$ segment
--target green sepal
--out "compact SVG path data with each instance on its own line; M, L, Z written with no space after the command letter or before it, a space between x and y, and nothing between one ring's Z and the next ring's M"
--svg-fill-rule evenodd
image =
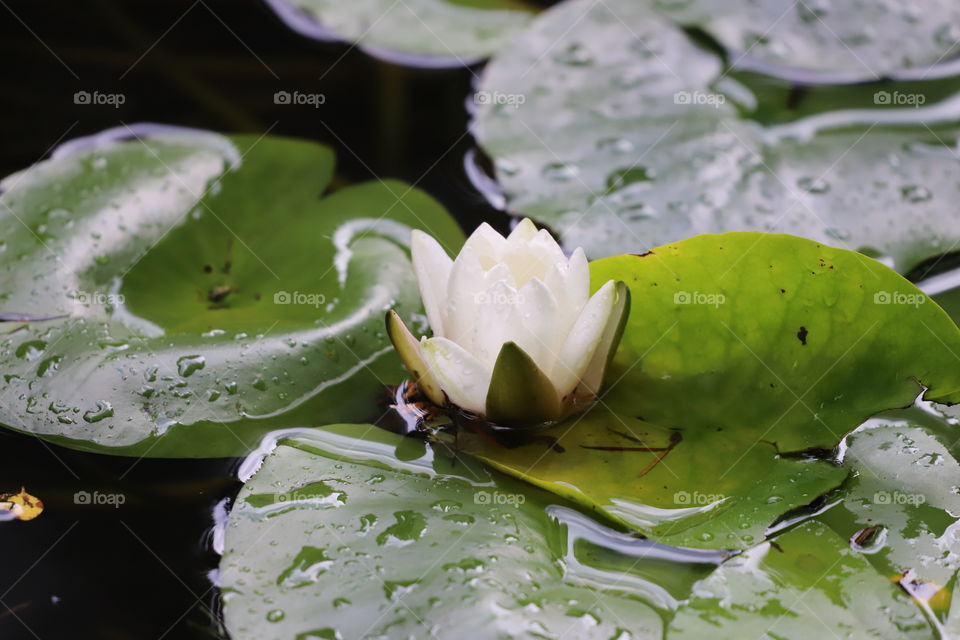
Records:
M393 309L386 313L386 327L388 335L401 360L415 380L419 388L435 405L442 406L446 404L446 397L440 385L436 380L422 356L419 343L406 326L400 317Z
M487 418L491 421L509 427L530 427L558 420L563 416L561 402L553 383L536 364L529 355L514 342L507 342L502 347L495 364L486 401Z

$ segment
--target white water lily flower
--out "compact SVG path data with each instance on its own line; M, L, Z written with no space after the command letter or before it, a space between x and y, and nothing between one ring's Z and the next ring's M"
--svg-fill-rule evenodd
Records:
M387 326L392 342L421 389L436 405L453 405L506 426L523 426L555 421L586 407L598 394L608 362L620 339L629 306L629 289L621 282L607 281L591 298L589 271L584 251L578 248L568 259L547 230L539 230L526 218L505 238L484 222L471 236L453 261L435 239L422 232L412 231L412 261L433 335L418 342L393 310L388 313Z

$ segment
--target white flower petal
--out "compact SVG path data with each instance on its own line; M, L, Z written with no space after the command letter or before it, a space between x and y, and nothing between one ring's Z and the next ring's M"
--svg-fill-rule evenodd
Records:
M509 247L502 257L502 262L508 266L518 287L522 287L533 278L544 280L556 261L549 250L541 246L528 245Z
M412 262L423 302L434 336L445 336L445 304L448 282L453 262L439 243L432 236L415 229L412 233L411 244Z
M510 339L513 313L518 297L518 292L503 281L497 281L488 289L477 296L473 329L469 350L483 365L492 371L498 355L503 344Z
M507 240L486 223L482 223L471 235L465 243L464 248L469 248L474 251L483 269L490 269L497 263L501 261L503 255L507 248Z
M566 256L560 246L549 232L541 228L530 242L529 245L532 249L543 252L548 256L551 263L561 263L566 261Z
M549 372L556 361L569 327L561 325L558 320L561 316L555 296L539 278L531 279L519 292L517 304L514 309L515 319L510 323L509 340L515 342L534 362L543 372Z
M595 352L581 378L581 384L583 389L592 396L596 396L599 392L602 384L608 361L617 345L618 334L625 315L629 313L629 289L621 282L615 285L617 296L614 306Z
M553 265L544 282L556 300L558 312L555 318L556 331L560 334L566 336L575 321L580 315L589 298L589 269L583 250L578 248L569 260Z
M449 402L455 405L479 415L484 415L486 397L489 386L491 372L487 369L473 356L455 343L445 338L432 338L421 341L421 352L433 378L438 381Z
M508 267L504 263L499 263L486 272L484 276L484 289L490 289L496 282L502 282L516 289L513 276Z
M611 280L604 284L590 299L573 325L560 353L560 357L551 371L550 376L562 398L568 395L575 387L588 366L598 346L613 310L616 295L614 281Z
M518 246L529 243L537 234L537 229L533 222L528 218L523 218L511 232L507 238L508 243L512 246Z
M589 298L590 282L589 266L584 251L578 247L573 253L568 261L567 266L564 291L568 294L567 304L569 304L573 313L579 315Z
M477 296L486 290L485 272L473 247L465 246L454 261L451 270L446 291L444 336L470 350L473 330L475 322Z

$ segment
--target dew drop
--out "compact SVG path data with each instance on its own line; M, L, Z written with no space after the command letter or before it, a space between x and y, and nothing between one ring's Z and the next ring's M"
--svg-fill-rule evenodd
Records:
M180 357L177 361L178 374L183 377L189 377L194 373L204 368L206 363L204 357L199 355L190 355Z
M97 402L97 406L84 412L83 416L83 420L89 423L96 423L114 415L114 410L112 406L109 402L101 400Z
M909 202L914 204L928 201L932 199L932 194L929 189L918 185L909 185L902 188L901 193L902 197Z

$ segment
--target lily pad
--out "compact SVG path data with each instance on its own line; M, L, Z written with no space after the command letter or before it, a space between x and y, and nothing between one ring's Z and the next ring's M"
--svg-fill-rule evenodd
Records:
M960 397L960 375L955 354L960 352L960 330L944 311L910 283L874 259L788 235L736 232L718 235L704 235L654 249L647 255L627 255L600 260L590 264L594 288L612 277L624 279L638 303L629 318L620 347L611 366L612 386L607 403L623 402L652 423L709 430L719 426L775 442L781 451L833 448L845 434L878 411L909 405L926 386L925 399L953 403ZM690 404L663 400L690 397Z
M540 498L490 478L485 472L433 459L431 454L401 462L394 451L405 439L368 425L338 425L296 433L282 440L240 492L226 528L219 581L224 597L224 619L231 638L438 637L560 637L565 634L588 638L625 637L659 639L662 633L660 616L630 593L636 577L606 591L582 584L565 584L560 558L567 548L565 530L547 516ZM588 575L594 580L610 571L598 569Z
M954 353L960 353L960 330L942 310L899 275L866 256L790 236L741 232L699 236L638 255L609 258L590 263L593 288L612 278L627 282L634 304L608 375L608 386L598 406L584 416L556 425L533 439L498 444L473 434L462 437L459 447L502 470L588 506L659 541L707 548L745 548L757 543L777 516L809 502L841 482L847 472L823 460L807 460L808 454L826 458L844 435L881 410L911 404L925 386L928 399L956 400L960 384Z
M960 97L923 105L926 96L920 88L863 88L864 98L873 108L820 113L792 122L765 127L750 116L768 110L748 88L732 79L719 56L698 46L683 29L644 2L573 0L559 4L538 17L523 37L513 40L486 66L480 90L524 98L477 106L473 133L492 160L510 212L529 216L557 230L567 247L582 246L591 258L644 250L696 234L744 230L785 232L883 257L903 274L929 257L953 250L960 240L954 209L960 175L954 152L960 118Z
M830 77L852 82L902 75L906 71L913 71L918 77L937 72L930 68L955 57L960 51L960 8L948 0L919 0L895 7L879 0L864 0L846 3L830 3L820 0L805 2L780 1L759 3L748 1L695 0L679 3L655 0L653 4L663 14L681 24L700 27L725 46L733 57L749 56L770 65L801 71L817 71Z
M804 640L817 637L885 638L930 638L933 633L919 609L884 576L878 574L865 558L848 547L845 541L820 522L807 522L769 542L760 545L728 561L696 586L690 600L679 609L667 632L668 638L745 637L773 637L785 640Z
M877 419L871 421L846 438L844 465L855 471L841 493L842 501L820 517L839 534L852 540L885 575L902 575L911 569L923 580L945 587L960 568L960 465L943 444L922 428L904 421Z
M734 432L691 432L660 427L632 417L624 407L610 410L599 409L546 430L526 442L497 444L475 434L463 434L458 440L459 449L504 472L565 497L661 543L704 549L748 549L763 540L769 525L788 510L813 502L817 497L841 485L848 471L826 461L778 458L772 443L753 444Z
M72 143L47 160L0 183L0 218L8 231L0 261L0 307L5 317L0 354L5 383L0 391L0 423L71 447L127 455L198 457L240 455L250 450L268 429L371 416L384 385L401 381L404 371L383 332L383 310L398 307L408 317L421 309L406 245L411 228L423 228L455 251L464 236L438 202L395 180L357 185L326 195L335 159L328 147L282 138L225 137L203 132L149 128L137 139L129 128Z
M431 67L448 67L474 64L498 50L529 22L536 10L535 5L519 0L408 0L397 2L390 0L353 0L349 2L334 0L266 0L289 27L305 36L322 40L342 40L354 43L369 54L394 62Z

